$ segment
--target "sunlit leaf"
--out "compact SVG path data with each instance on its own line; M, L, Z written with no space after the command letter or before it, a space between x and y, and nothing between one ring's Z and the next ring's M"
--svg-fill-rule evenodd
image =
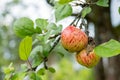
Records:
M59 3L62 4L68 3L74 0L59 0Z
M90 13L92 9L89 7L85 7L84 9L83 7L82 14L82 18L83 18L88 14Z
M115 56L119 54L120 54L120 42L119 42L115 40L111 39L111 40L98 46L94 49L96 54L97 54L102 57L110 57Z
M28 18L24 17L23 17L19 19L14 22L13 29L16 34L16 35L20 37L31 36L35 33L36 33L34 30L34 24L32 20Z
M60 5L56 8L55 12L55 16L57 22L58 21L67 17L71 15L72 13L72 7L68 4L63 4L65 5Z
M15 68L14 70L13 63L9 63L11 64L7 67L4 67L3 70L5 74L10 74L8 73L14 72Z
M109 5L108 4L109 0L99 0L95 3L99 6L108 7Z
M26 72L21 72L14 74L11 78L11 80L23 80L25 78Z
M32 47L32 37L27 36L20 42L19 51L19 55L22 60L27 60L30 54Z

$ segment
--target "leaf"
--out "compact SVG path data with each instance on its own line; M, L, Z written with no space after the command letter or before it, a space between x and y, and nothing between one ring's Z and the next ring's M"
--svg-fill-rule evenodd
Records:
M86 7L84 8L83 8L82 12L82 16L81 17L83 18L88 14L90 13L92 9L90 8L92 7Z
M28 70L28 65L26 64L21 64L21 71L23 71L24 72Z
M64 54L69 54L69 52L65 50L60 42L59 42L56 47L55 47L53 51L60 55L62 57L64 57Z
M62 25L59 25L55 31L54 30L54 34L57 34L61 32L63 27Z
M40 29L41 27L41 30L46 30L46 28L48 24L47 19L43 19L39 18L35 20L36 24Z
M41 80L43 79L34 72L32 71L30 72L29 73L29 77L30 79L28 80Z
M32 62L32 66L35 67L41 64L43 60L43 54L42 56L43 51L43 47L40 45L41 46L37 46L34 48L33 49L31 52L30 58L31 57L33 59Z
M17 36L21 37L30 36L31 36L35 33L34 28L34 24L32 20L28 18L24 17L23 17L19 19L14 22L13 29Z
M96 54L102 57L110 57L115 56L119 54L120 54L120 43L118 41L111 39L111 40L98 46L94 49Z
M7 67L5 67L4 66L3 71L5 74L10 74L10 73L15 71L14 66L13 68L13 63L9 63L11 64Z
M109 0L99 0L95 3L99 6L108 7L109 5L108 4Z
M64 57L64 54L60 52L56 52L62 57Z
M11 78L11 80L24 80L25 77L27 73L25 72L18 72L20 73L15 73Z
M40 29L37 25L34 31L39 34L42 33L41 27Z
M50 67L48 69L51 73L55 73L56 72L54 68Z
M63 4L65 5L60 5L56 8L55 13L56 22L58 22L58 21L67 17L71 15L72 13L72 7L68 4Z
M47 39L50 37L50 35L55 35L59 33L62 31L62 25L56 26L56 25L51 25L51 29L49 29L49 32L46 35L49 37ZM52 26L54 26L53 28ZM55 27L56 26L56 27Z
M26 36L20 43L19 49L19 53L20 59L25 60L27 60L30 54L32 47L32 37Z
M50 23L47 27L48 30L56 30L57 29L57 25L54 23Z
M37 73L39 76L46 74L45 73L45 68L42 68L38 70Z
M118 10L118 11L120 15L120 6Z
M68 3L74 0L59 0L59 3L62 4Z
M49 54L49 51L51 48L50 44L48 43L49 44L44 44L43 47L43 54L46 58Z

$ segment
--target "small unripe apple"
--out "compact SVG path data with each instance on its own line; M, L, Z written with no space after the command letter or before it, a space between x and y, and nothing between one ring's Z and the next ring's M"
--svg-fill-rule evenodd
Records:
M96 64L97 66L98 61L99 63L100 57L99 56L95 54L94 50L93 50L90 52L88 54L86 49L83 49L83 50L77 53L76 55L76 59L78 63L88 68L91 68L95 66Z
M61 36L61 42L63 47L67 50L71 52L76 52L80 51L87 46L88 42L88 36L84 33L86 32L81 31L81 29L77 28L74 26L69 26L67 27L62 31Z

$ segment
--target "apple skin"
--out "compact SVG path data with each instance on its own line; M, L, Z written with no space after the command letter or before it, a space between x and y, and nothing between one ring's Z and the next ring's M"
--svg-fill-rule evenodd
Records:
M91 68L97 65L98 62L100 61L100 57L99 56L95 54L94 50L93 50L90 52L88 54L86 49L83 49L83 50L77 53L76 55L76 59L78 63L88 68Z
M81 29L77 28L74 26L69 26L67 27L62 31L61 36L61 41L62 45L67 51L72 52L76 52L80 51L87 46L88 42L88 36L84 33L86 32L81 31Z

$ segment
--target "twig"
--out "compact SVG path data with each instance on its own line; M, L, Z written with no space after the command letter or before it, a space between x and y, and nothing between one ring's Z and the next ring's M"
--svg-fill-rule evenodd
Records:
M48 60L48 58L46 56L44 59L44 68L47 69L48 69L48 67L46 63Z
M57 40L54 42L54 44L53 44L52 48L50 49L48 53L50 54L52 50L55 48L56 45L57 45L60 39L60 36L57 38ZM46 57L43 60L44 61L44 67L45 69L48 69L48 67L46 63L48 61L48 58ZM60 34L59 34L60 35Z
M55 38L61 34L62 33L59 33L53 36L49 37L49 39L51 39Z
M76 17L70 24L71 25L73 25L78 18L81 17L81 11Z
M60 40L60 35L58 38L54 43L52 47L49 51L50 54L52 50L53 50Z
M29 60L27 60L27 62L29 65L31 70L32 70L32 66Z

